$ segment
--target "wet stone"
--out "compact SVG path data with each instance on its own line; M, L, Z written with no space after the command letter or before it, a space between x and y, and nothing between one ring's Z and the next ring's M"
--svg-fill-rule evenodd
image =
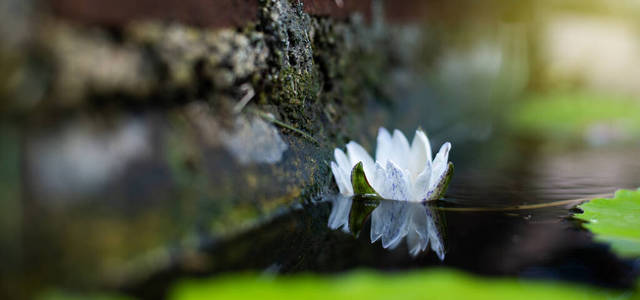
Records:
M222 138L227 150L242 164L255 163L276 163L280 161L284 152L288 148L280 136L275 126L268 123L258 117L254 117L250 119L240 117L236 119L235 126L231 132L223 131Z
M328 187L328 168L322 162L326 152L303 138L284 133L278 128L257 117L239 117L235 128L228 131L211 119L206 122L184 118L185 110L178 109L170 112L115 117L100 121L84 117L75 118L55 127L29 130L25 147L25 189L28 193L24 208L23 234L29 237L24 249L30 256L40 258L24 265L25 275L34 272L45 279L70 283L118 285L163 267L162 259L152 265L141 263L148 254L163 253L172 248L199 248L199 235L219 239L232 236L267 221L279 211L286 211L292 204L321 191L317 187ZM36 269L43 265L58 266L48 271ZM46 250L31 243L48 243ZM59 277L60 271L73 277ZM219 136L210 136L211 132L220 132ZM51 256L46 253L56 253L60 255Z
M370 125L387 119L390 111L373 96L387 89L386 70L407 67L390 59L391 37L375 31L357 15L339 20L307 14L303 6L284 0L260 1L256 21L234 28L210 28L156 20L137 20L113 27L71 22L42 10L43 18L24 20L32 30L29 37L16 38L2 32L0 44L16 39L15 43L0 52L0 60L13 62L7 69L0 65L0 78L8 79L0 92L11 100L0 102L1 134L0 155L10 157L12 167L0 171L9 184L0 184L0 193L14 199L5 206L18 217L5 218L3 244L13 245L6 257L16 260L0 273L26 298L46 286L78 288L120 288L133 285L173 267L190 253L199 253L213 244L223 244L258 229L336 189L329 167L333 148L351 138L365 138L375 131ZM223 251L209 259L220 265L227 252Z

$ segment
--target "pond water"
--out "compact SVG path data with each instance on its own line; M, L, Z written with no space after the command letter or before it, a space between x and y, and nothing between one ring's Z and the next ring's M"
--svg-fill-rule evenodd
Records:
M459 162L445 198L428 204L387 201L378 202L327 194L283 213L261 226L228 240L210 240L202 236L198 253L176 251L172 266L148 278L124 287L124 291L142 298L154 299L165 294L171 283L180 278L206 276L232 271L256 270L267 274L287 274L303 272L333 273L360 268L394 271L445 266L487 276L517 276L521 278L542 278L585 283L592 285L620 289L632 288L640 270L640 260L619 259L606 244L594 242L592 234L570 215L580 212L574 207L583 200L610 195L618 188L635 188L640 180L640 164L638 147L565 148L560 150L546 150L534 144L524 143L512 153L505 151L496 156L494 149L477 149L473 151L462 151L456 158L455 145L452 161Z

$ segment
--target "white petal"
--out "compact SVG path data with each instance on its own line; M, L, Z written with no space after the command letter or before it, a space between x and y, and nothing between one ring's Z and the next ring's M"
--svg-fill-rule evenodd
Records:
M352 197L342 195L338 195L332 201L332 209L329 217L328 226L329 228L334 229L342 228L343 231L348 232L349 230L349 213L351 208L352 202Z
M382 239L382 246L385 248L395 248L402 240L402 238L406 236L408 228L409 210L408 202L401 201L383 200L377 208L372 213L371 238L372 243L378 239Z
M364 148L357 143L352 141L346 145L347 151L348 156L351 163L351 168L357 164L358 162L362 162L366 177L370 177L373 173L374 167L374 161ZM351 170L349 170L350 175Z
M439 228L435 222L436 222L433 216L433 211L426 207L427 217L427 224L429 236L429 240L431 245L431 249L435 252L441 261L444 260L445 254L444 242L443 241L442 234L439 230Z
M385 242L385 237L383 234L382 240L382 244L384 248L390 249L394 249L401 243L403 238L407 235L407 230L406 221L400 231L397 231L397 235L393 236L391 240L386 240Z
M371 220L370 239L372 244L382 237L383 233L383 231L387 223L387 220L383 219L383 218L380 206L379 206L374 209L374 210L371 215Z
M409 231L406 238L407 242L407 246L409 250L410 255L415 257L416 256L421 252L422 252L421 246L422 244L420 236L414 231L413 230L409 230ZM427 241L428 243L428 238Z
M433 168L430 183L430 190L433 190L442 179L445 172L447 168L448 162L448 157L451 146L450 142L446 142L446 143L442 145L433 162Z
M403 170L401 170L393 161L388 161L385 169L386 173L386 179L381 192L381 196L387 199L400 200L409 200L409 181L408 177Z
M391 153L393 149L392 144L392 140L391 136L388 131L384 127L380 127L378 132L377 141L377 146L375 156L375 160L384 166L389 159L390 159Z
M373 175L369 177L368 174L366 174L370 184L372 188L382 196L383 190L385 189L386 179L386 171L379 162L375 162L374 168Z
M429 141L426 135L422 130L418 129L415 134L412 142L410 151L409 168L410 174L414 180L423 170L427 160L431 161L432 157L431 148Z
M409 144L406 138L402 132L396 129L393 134L392 139L392 143L393 147L391 151L391 155L390 159L399 167L403 170L408 169L409 164L410 148Z
M410 219L408 226L407 243L410 254L414 256L425 250L428 245L429 239L429 233L428 218L426 209L422 204L416 203L411 203L410 208L411 212Z
M347 156L341 149L337 148L334 151L334 156L337 164L346 174L350 174L350 172L353 166L349 160Z
M430 160L427 160L424 167L422 172L419 174L413 183L411 196L410 201L420 201L425 200L430 190L430 182L432 174L432 164Z
M439 235L436 235L436 233L432 233L434 234L430 235L430 240L431 248L437 255L441 261L443 261L445 256L445 251L444 246L441 239L440 239Z
M344 195L353 195L353 189L351 184L350 177L345 174L343 169L339 167L336 163L332 161L331 163L331 167L336 183L338 186L340 193Z

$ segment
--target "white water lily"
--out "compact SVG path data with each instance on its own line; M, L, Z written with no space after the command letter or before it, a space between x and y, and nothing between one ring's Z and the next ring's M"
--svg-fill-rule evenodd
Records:
M434 212L428 206L423 203L404 201L382 201L380 205L372 212L371 219L370 241L373 243L380 239L383 247L392 249L398 246L405 236L408 250L412 256L416 256L421 252L425 250L429 244L440 260L444 259L445 252L443 239L436 223L439 219L434 217Z
M392 249L397 247L406 236L406 245L410 255L415 257L427 249L429 245L440 260L444 260L445 254L443 235L439 228L440 216L425 203L408 201L382 200L371 214L371 224L370 239L372 243L380 239L383 248ZM328 222L328 227L335 230L340 229L345 232L351 232L349 216L352 208L353 198L345 195L335 195L330 198L332 209Z
M448 142L444 143L433 160L431 146L425 133L421 129L417 129L411 145L401 131L395 129L392 136L385 128L380 127L377 138L377 147L374 160L363 147L353 141L346 144L347 154L337 147L334 152L335 162L331 162L331 168L341 194L348 196L354 195L354 190L351 179L352 170L358 163L362 162L365 175L372 188L382 197L386 199L413 201L428 201L437 199L443 191L451 166L448 162L448 156L452 145Z

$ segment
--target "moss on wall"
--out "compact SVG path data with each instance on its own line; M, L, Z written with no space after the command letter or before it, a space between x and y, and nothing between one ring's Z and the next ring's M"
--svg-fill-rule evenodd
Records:
M3 86L2 93L13 96L0 104L0 116L10 116L14 127L22 128L24 144L21 185L26 193L21 198L29 203L26 214L38 216L39 224L25 219L26 237L49 242L51 249L31 248L29 255L36 258L15 271L27 276L37 273L37 281L71 285L119 285L163 268L172 263L167 251L198 251L200 239L223 240L255 227L298 204L308 202L327 192L336 190L328 165L335 147L343 144L347 138L366 133L375 120L363 115L364 110L383 96L389 70L405 66L393 64L390 37L374 29L357 15L345 21L308 15L297 1L263 0L259 2L258 21L240 28L210 29L165 22L143 21L116 28L89 27L48 16L34 22L32 40L25 48L2 49L0 62L9 57L24 64L12 68L30 76L17 76L11 86ZM268 124L268 130L275 130L287 147L277 162L243 162L228 148L227 139L238 132L237 121L257 119ZM72 162L63 165L55 181L68 189L45 191L52 177L45 176L52 163L76 159L68 153L76 153L78 159L94 157L102 171L90 171L86 177L100 175L97 185L86 189L72 179L89 169ZM135 134L128 142L131 148L121 148L114 141L130 127ZM148 263L148 254L161 253L152 265ZM67 253L64 259L56 259L47 253ZM73 141L85 143L79 149ZM55 223L56 230L46 227Z

